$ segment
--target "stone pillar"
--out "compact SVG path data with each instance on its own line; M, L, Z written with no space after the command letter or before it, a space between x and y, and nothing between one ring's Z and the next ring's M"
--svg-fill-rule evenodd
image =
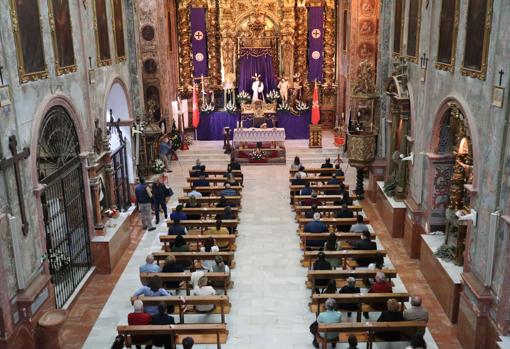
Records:
M369 167L369 176L368 197L371 202L374 203L376 202L377 190L377 181L384 181L386 166L386 162L383 160L375 160Z
M103 235L104 225L102 221L102 216L100 204L100 184L95 162L96 161L95 157L96 155L92 153L89 161L92 165L87 168L88 173L90 190L91 196L92 207L94 222L94 227L96 235Z
M294 68L294 36L295 28L294 1L285 0L282 8L283 14L281 29L282 60L283 68L283 75L288 81L292 81Z

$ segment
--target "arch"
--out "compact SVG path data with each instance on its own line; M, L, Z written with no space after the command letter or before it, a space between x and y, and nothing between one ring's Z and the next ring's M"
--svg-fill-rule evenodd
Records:
M109 100L112 93L122 99L124 99L127 104L127 113L128 113L127 117L121 117L120 120L134 120L133 116L131 99L126 85L122 79L118 76L114 76L110 81L107 86L106 92L108 91L105 95L103 106L104 106L104 110L103 115L108 114L110 109L108 105ZM118 114L118 116L114 114L117 118L123 115ZM122 90L123 94L120 93Z
M454 102L458 106L459 110L465 118L468 127L471 140L473 156L473 181L472 185L474 190L478 189L479 177L479 170L481 161L480 160L479 137L474 118L470 110L467 106L467 102L461 97L457 96L448 96L443 99L435 115L432 131L432 141L430 142L428 151L431 153L436 153L436 145L438 144L440 136L441 128L446 113L450 108L449 103Z
M276 31L279 33L280 31L279 21L275 14L265 10L261 9L259 9L259 14L261 14L268 18L272 23ZM240 25L251 16L255 13L251 10L251 9L239 15L236 19L235 24L236 32L237 32Z

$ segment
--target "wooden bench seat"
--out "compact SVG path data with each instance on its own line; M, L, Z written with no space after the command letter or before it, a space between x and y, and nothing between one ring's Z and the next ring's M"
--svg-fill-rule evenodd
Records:
M317 199L322 202L321 203L322 205L326 204L333 204L342 200L342 196L340 195L324 195L326 194L319 195L321 194L317 195ZM301 202L311 198L311 195L295 195L293 198L294 207L295 206L301 205ZM356 198L352 197L350 197L354 200Z
M330 174L329 176L306 176L301 178L301 180L303 180L306 182L312 183L319 182L326 182L332 179L333 178ZM336 177L338 180L343 181L344 181L345 177L343 176L339 176L341 177ZM289 181L291 181L296 178L294 176L290 176L292 177L289 177Z
M339 336L338 340L331 340L329 341L322 337L318 338L323 349L326 349L328 342L345 342L348 334L354 334L357 336L360 334L365 335L367 345L367 349L373 349L373 343L379 341L384 341L377 338L377 332L389 331L402 333L403 337L401 341L409 340L406 336L407 331L411 331L424 330L426 327L426 322L422 321L404 321L400 322L348 322L325 324L319 324L318 329L319 333L338 332Z
M325 243L330 233L309 233L299 232L298 235L301 241L301 248L306 251L307 245L307 240L321 240ZM361 240L361 234L357 233L347 232L349 233L341 232L336 232L335 234L338 241L345 241L349 242L352 241ZM324 248L322 243L321 246L311 247L312 249L317 248ZM376 235L372 233L371 235L372 239L375 239Z
M343 206L333 205L323 205L317 207L317 211L321 213L322 214L335 214L341 210ZM298 205L294 207L294 211L299 219L299 215L303 215L307 212L311 210L311 206L304 206ZM359 205L349 205L351 206L347 206L347 210L350 211L354 212L358 212L362 211L362 207Z
M184 322L184 314L203 314L196 311L193 306L198 305L214 304L215 308L209 314L221 314L221 323L225 323L225 314L230 313L231 304L229 301L229 297L225 295L216 295L214 296L170 296L148 297L142 296L139 298L143 303L145 305L157 305L162 302L168 305L174 305L174 314L179 315L179 320L182 325Z
M327 173L333 173L337 170L334 168L306 168L306 166L303 172L304 172L308 174ZM294 174L299 171L296 169L290 169L289 171L291 175L295 175Z
M376 272L383 272L390 282L392 277L393 278L397 276L396 270L392 269L383 269L379 270L375 269L365 269L347 270L338 269L334 270L312 270L308 271L307 278L308 281L306 283L307 287L311 288L312 297L315 292L316 287L316 280L323 280L340 279L344 280L350 277L357 279L362 279L375 278Z
M401 310L403 311L405 307L404 303L409 301L410 294L406 293L369 293L347 294L342 294L337 293L333 294L313 294L311 303L309 304L310 310L314 312L318 315L321 311L324 311L324 304L327 299L331 298L335 300L339 309L342 310L341 304L356 304L358 307L357 311L357 322L361 321L361 316L362 312L380 312L381 310L374 309L369 305L379 303L385 303L390 299L394 299L401 303Z
M225 173L227 173L226 167L224 170L220 169L209 170L206 166L206 170L205 172L209 177L214 176L224 176ZM242 171L240 170L232 170L232 172L237 178L237 176L242 175ZM196 171L191 170L189 170L189 174L190 176Z
M183 288L188 296L190 295L190 290L191 272L185 271L186 272L174 273L166 273L162 272L156 273L148 273L146 272L140 273L140 278L143 284L147 284L150 278L156 275L160 277L163 282L181 282ZM222 286L214 286L214 288L220 288L224 289L225 296L227 293L227 289L232 288L233 284L231 281L230 273L222 272L206 272L205 275L209 281L220 282L222 283Z
M203 197L197 198L197 202L202 204L206 204L212 206L216 205L220 200L220 196L210 196L206 197ZM232 204L239 205L241 200L241 195L236 195L238 196L231 196L225 197L227 203ZM182 204L183 202L184 204L189 202L189 197L187 196L182 196L178 198L178 202Z
M302 265L306 267L311 267L313 261L317 258L319 253L322 252L326 255L326 258L337 258L341 260L341 264L345 269L346 265L347 259L351 258L367 258L374 257L378 254L381 254L383 257L387 255L385 250L340 250L338 251L305 251L302 261Z
M218 214L223 214L225 209L224 207L183 207L182 212L188 214L195 215L199 214L202 216L214 216ZM231 210L234 215L237 215L239 212L239 208L237 207L232 207ZM172 208L172 212L176 212L176 207Z
M222 190L227 189L223 186L200 186L195 188L198 192L203 193L214 193L218 195ZM243 187L241 186L231 186L230 189L234 190L238 193L242 192ZM192 191L191 187L183 187L183 193L187 193Z
M188 234L186 235L182 235L185 241L190 244L190 248L194 248L195 251L199 251L199 244L204 244L205 240L211 237L217 242L221 242L228 241L230 245L229 251L234 251L236 247L235 245L236 235L234 234L228 234L208 235L210 234L202 235L194 235ZM170 251L170 244L175 242L176 235L160 235L160 242L164 244L163 250Z
M207 177L206 180L211 183L215 185L217 185L217 183L224 183L228 180L227 179L226 177ZM189 183L191 183L195 182L199 180L199 177L188 177L186 181ZM237 177L234 177L236 181L240 183L243 180L241 179L243 178L235 176Z
M357 223L357 219L355 217L353 218L345 218L327 217L323 217L319 220L324 223L330 227L335 227L339 225L353 225ZM300 229L304 227L305 224L313 221L313 218L298 218L297 222L298 222ZM365 217L364 221L365 225L370 223L369 219Z
M311 189L318 193L324 193L327 191L334 190L338 190L340 189L340 185L336 184L320 184L318 185L310 185ZM293 184L289 185L289 189L291 193L304 189L306 187L303 185L291 185Z
M228 335L228 331L225 324L177 324L173 325L123 325L117 326L117 333L126 337L126 347L130 348L135 344L152 344L151 339L143 343L133 343L133 336L140 336L169 335L171 336L174 349L176 348L176 344L182 344L182 340L186 337L192 337L195 344L216 344L218 349L220 349L222 344L226 343Z
M172 252L158 251L152 253L153 256L156 263L160 264L170 255L174 256L178 262L189 262L188 265L191 265L192 261L197 260L214 260L216 256L221 256L226 265L228 265L231 269L235 267L234 256L234 252L222 252L224 251L216 252Z
M216 219L190 220L188 219L180 221L180 224L184 226L189 229L192 228L198 228L202 231L212 228L216 226ZM226 220L222 220L222 227L231 228L236 228L239 223L239 219L228 219ZM169 218L167 221L167 227L169 227L174 223Z

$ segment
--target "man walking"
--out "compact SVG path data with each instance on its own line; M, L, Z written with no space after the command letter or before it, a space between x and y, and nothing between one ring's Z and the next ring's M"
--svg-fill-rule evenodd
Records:
M152 226L152 194L151 189L146 185L144 177L140 177L140 182L135 188L135 193L138 206L141 218L143 229L147 229L151 231L155 230L156 228Z
M171 144L170 146L168 137L164 137L160 142L159 147L159 157L163 162L165 165L165 171L168 172L172 172L170 169L170 163L172 151Z
M167 198L171 196L174 193L170 189L166 187L165 182L164 184L165 179L164 175L160 175L157 182L153 184L152 192L153 192L154 203L154 207L156 219L156 225L159 224L159 220L160 216L159 214L161 209L163 212L165 220L168 218L167 207Z

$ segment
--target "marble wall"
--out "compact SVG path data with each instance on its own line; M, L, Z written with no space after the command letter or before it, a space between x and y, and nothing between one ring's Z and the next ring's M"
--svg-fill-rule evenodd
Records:
M411 167L411 177L410 196L430 215L433 211L430 198L434 195L433 174L435 167L426 155L434 153L438 141L439 125L445 103L450 100L456 100L464 111L468 121L473 142L475 174L472 197L472 205L478 212L478 225L472 229L465 271L473 272L482 283L489 279L486 274L491 272L489 261L494 258L493 278L489 288L495 297L493 316L508 308L508 304L499 307L500 300L510 286L508 223L502 220L498 227L494 256L491 252L494 246L489 246L488 230L491 213L498 210L507 215L509 211L509 161L510 147L507 141L508 133L507 120L509 113L508 92L510 72L510 19L510 4L503 0L494 0L486 79L482 80L461 75L461 69L466 38L467 0L460 0L460 19L458 29L455 71L452 73L436 69L435 64L437 54L438 32L441 7L441 1L432 1L422 0L421 5L421 24L419 46L419 57L425 53L428 60L425 81L421 81L420 59L417 64L409 62L409 87L411 103L411 120L414 143L415 161L423 161ZM393 32L392 27L388 45L384 45L386 34L382 31L383 38L379 47L381 57L379 71L388 76L384 66L391 65ZM506 88L505 101L502 109L491 105L493 87L499 83L499 70L504 70L502 86ZM394 12L393 2L383 2L381 18L381 23ZM410 1L406 1L405 19L404 28L407 28L407 15ZM406 47L407 30L403 29L403 53ZM428 219L424 219L424 228L428 230Z

